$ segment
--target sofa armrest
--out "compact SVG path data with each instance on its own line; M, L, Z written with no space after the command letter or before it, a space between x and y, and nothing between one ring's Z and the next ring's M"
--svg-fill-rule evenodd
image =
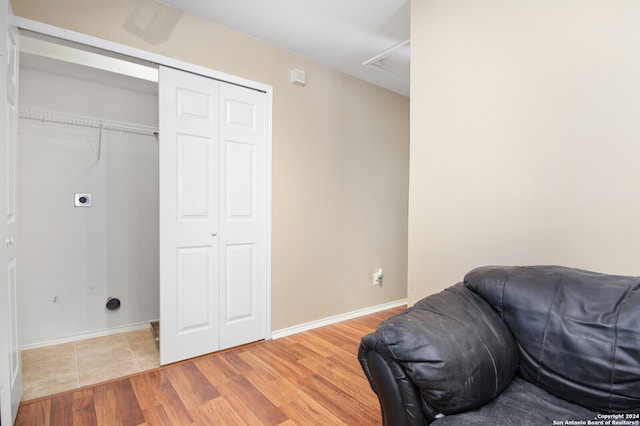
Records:
M378 341L373 333L364 336L361 340L358 356L359 361L372 388L379 398L384 425L404 426L429 424L432 420L435 413L428 408L426 413L431 413L431 416L426 417L422 407L422 402L419 390L407 375L403 367L393 359L385 358L377 349Z
M397 385L404 407L407 407L407 398L412 398L403 381L410 381L417 390L419 397L419 403L411 401L410 405L420 407L426 420L431 421L435 413L450 414L479 407L495 398L511 381L517 369L518 354L513 336L494 310L479 296L460 283L422 300L411 308L382 322L373 335L363 340L361 350L366 356L363 367L380 399L383 410L397 406L384 400L389 392L391 401L396 398L389 374L376 366L375 374L372 360L385 363ZM380 355L380 360L368 353L373 351Z

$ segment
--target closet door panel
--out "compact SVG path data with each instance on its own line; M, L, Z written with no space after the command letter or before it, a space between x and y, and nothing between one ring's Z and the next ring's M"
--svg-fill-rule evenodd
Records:
M243 321L252 317L256 310L255 306L256 301L253 295L255 287L255 261L254 244L238 244L234 245L227 245L225 255L226 261L224 282L233 284L226 287L227 291L225 303L226 316L225 321L226 324L232 324L239 321Z
M255 153L256 149L256 145L232 141L227 141L226 146L226 208L225 215L228 220L247 220L251 221L255 220L256 185L255 172Z
M3 98L0 107L0 132L3 145L0 149L0 173L2 181L0 187L3 193L0 197L4 205L5 217L0 227L0 235L4 236L5 245L0 251L0 261L3 265L0 274L0 311L2 315L0 319L0 424L13 424L23 392L21 356L18 333L17 291L18 287L17 277L18 265L15 245L20 243L15 239L16 225L15 202L15 157L18 99L19 65L19 37L17 28L8 24L8 19L12 14L10 1L0 0L0 94Z
M220 263L222 280L220 290L220 335L221 349L262 339L267 336L266 306L267 242L267 192L266 165L267 157L266 134L266 94L258 91L225 83L220 83L220 123L221 163L221 188L224 194L221 198L221 258Z
M218 126L218 81L180 71L160 67L160 110L160 270L160 360L163 365L219 350L219 319L217 308L219 289L218 250L219 175L217 165L219 161Z
M197 223L202 220L206 221L211 219L211 213L210 208L212 203L209 184L212 178L212 170L209 162L212 139L190 135L184 135L178 134L176 138L177 146L177 183L178 217L185 222Z
M206 330L217 326L212 308L217 298L212 294L210 283L216 278L212 276L217 259L212 258L212 251L208 246L202 247L178 248L177 293L177 305L178 335L182 335L196 331Z

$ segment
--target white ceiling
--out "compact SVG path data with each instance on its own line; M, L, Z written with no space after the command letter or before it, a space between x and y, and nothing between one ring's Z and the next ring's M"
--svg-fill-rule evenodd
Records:
M160 2L175 8L216 22L301 55L320 63L409 97L409 43L404 44L409 38L410 0L160 0ZM382 58L367 65L362 64L381 54Z

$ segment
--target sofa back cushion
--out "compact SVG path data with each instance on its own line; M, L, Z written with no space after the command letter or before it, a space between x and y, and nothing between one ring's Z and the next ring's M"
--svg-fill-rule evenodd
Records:
M392 359L401 365L408 376L418 389L425 404L443 414L450 414L479 407L493 399L505 389L515 375L517 367L517 350L511 332L488 303L460 283L423 299L407 310L384 321L378 327L374 335L378 341L377 350L386 359Z
M608 275L558 266L507 267L490 266L474 269L465 276L465 285L483 297L499 314L514 334L520 355L519 375L561 398L600 412L616 413L637 412L640 407L640 277Z

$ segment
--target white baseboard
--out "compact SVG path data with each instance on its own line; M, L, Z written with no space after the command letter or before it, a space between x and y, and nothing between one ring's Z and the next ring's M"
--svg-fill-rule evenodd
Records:
M390 309L401 306L407 305L407 299L400 300L391 302L341 314L277 330L271 332L271 339L277 339L324 326ZM41 347L71 342L114 334L142 329L150 326L151 320L138 323L130 324L111 328L76 334L50 339L42 339L25 342L21 344L21 350L31 349Z
M20 345L21 350L32 349L47 346L65 343L98 337L101 337L113 334L138 330L143 328L150 327L150 324L153 320L124 325L116 327L74 334L52 339L41 339L24 342Z
M405 305L407 304L407 299L403 299L396 301L387 303L346 313L333 316L322 319L301 324L274 331L271 334L271 339L277 339L324 326L351 319L379 312L385 310Z

